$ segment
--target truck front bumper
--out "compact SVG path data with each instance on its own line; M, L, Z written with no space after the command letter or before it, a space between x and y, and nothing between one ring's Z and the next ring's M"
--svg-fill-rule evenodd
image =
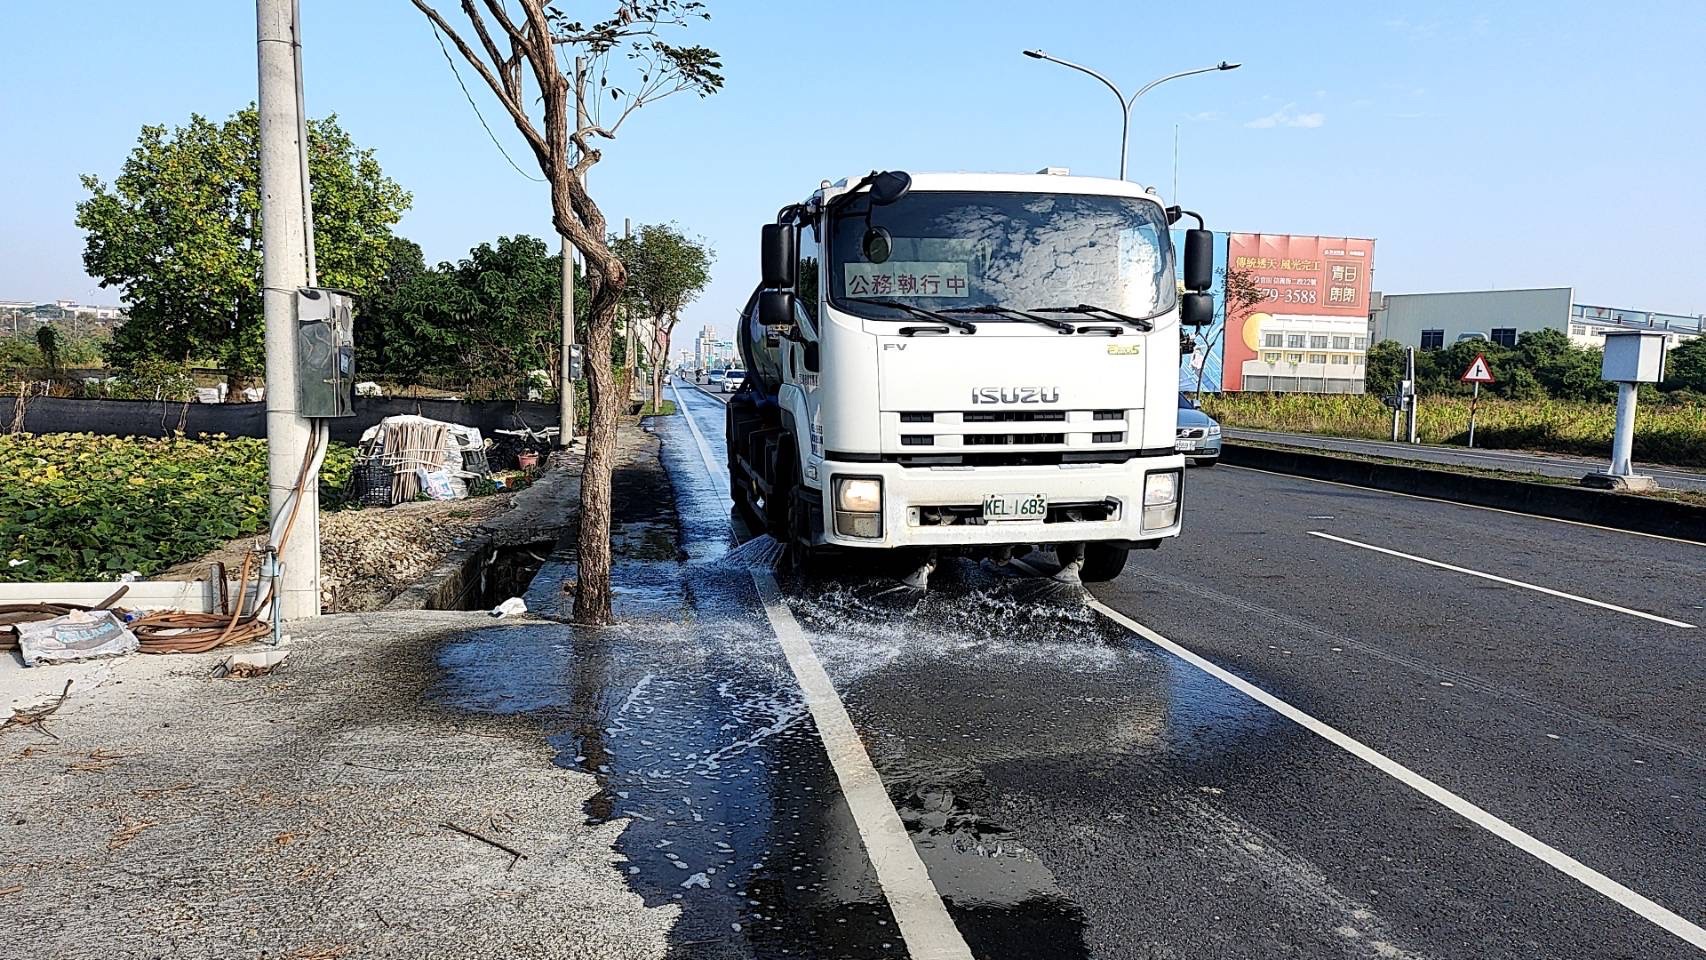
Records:
M1137 457L1120 464L1081 464L999 467L904 467L898 464L824 461L818 467L823 522L820 543L843 548L993 547L1097 541L1151 541L1179 535L1182 513L1184 456ZM836 478L880 480L880 528L876 536L850 536L837 525ZM1144 526L1144 490L1148 474L1174 473L1176 506L1166 527ZM1044 520L984 520L983 505L988 496L1046 496L1050 508Z

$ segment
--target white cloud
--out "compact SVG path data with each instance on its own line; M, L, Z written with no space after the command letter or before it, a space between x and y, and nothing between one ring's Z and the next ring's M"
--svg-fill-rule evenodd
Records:
M1434 38L1437 34L1439 27L1437 22L1416 23L1401 17L1385 20L1384 25L1388 30L1405 35L1413 39L1425 40Z
M1245 122L1247 128L1264 129L1281 127L1302 128L1319 128L1325 124L1325 115L1320 112L1299 113L1294 102L1286 104L1272 114Z

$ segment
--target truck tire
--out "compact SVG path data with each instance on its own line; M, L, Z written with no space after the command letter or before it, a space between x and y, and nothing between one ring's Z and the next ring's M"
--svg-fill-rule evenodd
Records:
M832 551L812 545L811 507L804 487L795 487L790 493L788 517L789 535L785 541L784 558L789 569L796 575L806 580L822 579L840 573L837 558Z
M1091 542L1086 544L1083 565L1080 572L1081 581L1092 583L1098 583L1112 580L1119 576L1126 564L1129 554L1129 548L1100 542Z

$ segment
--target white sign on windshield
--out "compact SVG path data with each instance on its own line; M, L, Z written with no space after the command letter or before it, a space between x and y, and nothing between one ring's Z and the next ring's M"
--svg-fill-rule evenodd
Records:
M963 298L969 295L968 266L963 262L893 261L884 263L848 263L844 265L844 288L847 296L867 298L888 297L914 297Z

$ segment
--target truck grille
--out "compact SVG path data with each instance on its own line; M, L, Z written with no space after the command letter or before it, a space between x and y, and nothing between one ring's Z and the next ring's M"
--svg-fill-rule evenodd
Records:
M896 411L883 413L884 451L896 454L900 463L918 466L963 465L1032 465L1106 461L1130 456L1125 447L1141 435L1142 410L1085 409L1081 410L1042 410Z
M1023 422L1064 422L1067 418L1067 411L998 411L996 412L969 412L961 414L961 422L966 423Z

